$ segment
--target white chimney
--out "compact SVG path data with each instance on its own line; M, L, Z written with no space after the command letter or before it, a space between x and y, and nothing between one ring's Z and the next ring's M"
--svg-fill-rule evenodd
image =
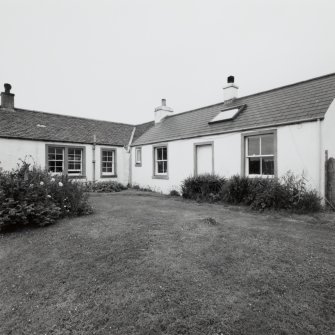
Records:
M224 101L234 100L233 99L237 98L238 94L238 85L237 87L234 83L234 76L229 76L227 79L227 86L223 87Z
M167 116L168 116L172 115L173 111L173 109L167 106L166 105L166 99L162 99L161 106L155 108L155 123L157 123L161 122L161 120Z

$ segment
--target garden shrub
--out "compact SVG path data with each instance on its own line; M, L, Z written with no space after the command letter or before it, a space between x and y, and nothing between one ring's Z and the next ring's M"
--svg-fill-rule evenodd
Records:
M303 177L300 178L288 172L285 176L279 179L277 178L253 178L234 176L228 180L222 192L221 199L234 204L244 204L249 206L254 209L260 210L269 209L283 209L298 212L308 212L319 211L321 208L321 200L318 196L316 191L307 189L306 183Z
M220 198L230 203L237 204L243 203L247 202L247 200L249 196L249 189L250 179L246 177L242 177L237 175L233 176L232 176L221 190Z
M183 198L197 200L201 200L214 201L221 200L219 195L224 184L225 184L226 180L225 178L215 175L208 174L204 174L198 176L186 178L183 182L181 187L182 193Z
M154 190L148 186L146 187L141 187L141 186L137 184L133 184L129 187L132 189L145 192L154 192Z
M184 198L199 200L214 201L221 201L233 204L238 204L247 205L256 210L274 209L276 210L283 209L302 213L319 211L322 207L320 198L315 190L309 190L303 177L299 178L290 172L281 178L250 178L236 175L227 180L221 177L208 175L186 178L182 184L182 194Z
M94 182L96 183L90 182L86 183L86 191L89 192L106 193L115 192L119 192L128 188L124 186L124 185L118 182L114 181L100 181L98 182Z
M175 191L174 189L170 191L169 195L172 196L179 197L180 195L180 194L176 189Z
M32 167L23 161L15 170L9 171L4 171L0 170L0 229L10 225L26 225L28 224L42 226L53 223L58 219L67 216L75 216L89 214L93 211L88 202L87 195L82 184L74 181L65 176L53 176L47 172L36 167Z

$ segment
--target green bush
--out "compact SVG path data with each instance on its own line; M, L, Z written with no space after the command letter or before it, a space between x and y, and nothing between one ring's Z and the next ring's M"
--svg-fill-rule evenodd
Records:
M171 190L169 194L170 196L179 197L180 195L180 193L176 190L172 189L174 190Z
M229 179L222 189L221 188L220 197L221 199L234 204L246 203L249 196L249 189L250 179L246 177L243 177L236 175Z
M291 173L290 172L281 178L251 178L235 176L229 179L224 188L221 195L221 199L230 203L237 204L244 204L249 206L254 209L260 210L269 209L284 209L299 212L310 212L319 211L321 208L321 201L316 191L307 189L305 180L303 177L299 178Z
M254 209L258 210L273 209L277 210L282 209L298 212L315 212L321 210L321 200L316 191L308 189L304 178L299 178L288 172L283 178L249 178L236 175L227 180L221 177L208 175L186 178L182 184L182 194L184 198L197 200L216 201L221 201L233 204L238 204L247 205Z
M137 184L134 184L130 185L130 188L136 190L146 192L154 192L154 190L148 186L146 187L141 187L141 186Z
M220 193L224 184L225 184L226 180L225 178L220 177L216 175L206 174L188 178L184 180L181 187L182 193L183 198L187 199L200 200L215 201L220 200Z
M67 216L74 216L90 214L93 210L88 203L87 195L82 184L76 182L64 176L53 176L47 172L35 167L29 167L31 166L23 161L15 170L9 171L4 171L0 170L0 229L10 225L36 225L43 226L53 223L58 219Z
M90 182L86 183L85 187L87 192L110 193L111 192L119 192L128 188L124 186L124 185L118 182L114 181L100 181L98 182L94 182L96 183Z

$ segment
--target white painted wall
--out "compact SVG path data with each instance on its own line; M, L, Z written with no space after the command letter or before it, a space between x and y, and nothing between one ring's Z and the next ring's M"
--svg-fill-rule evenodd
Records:
M325 116L325 118L323 124L323 150L328 150L328 154L330 158L331 157L335 158L335 99L334 99L329 108Z
M318 124L317 122L309 122L300 124L285 126L277 128L277 142L278 158L277 162L278 166L278 176L284 175L287 171L291 171L297 175L303 175L310 187L322 193L322 186L319 181L322 173L320 169L319 157L320 147Z
M46 156L46 144L51 145L81 146L85 147L86 157L86 180L90 182L93 178L93 145L73 143L49 142L13 139L6 139L0 138L0 167L6 170L10 170L16 167L20 159L33 163L35 163L42 168L45 168ZM129 159L130 155L123 147L104 146L96 145L96 180L115 180L126 185L128 183L129 173ZM100 178L100 173L101 147L106 148L111 148L116 149L117 160L116 158L117 166L117 178Z
M241 134L226 134L222 135L210 136L200 138L175 141L168 143L168 158L169 180L152 178L153 172L153 145L146 145L142 147L142 166L135 166L135 151L132 147L132 183L144 187L149 187L159 192L168 193L173 189L180 190L181 181L194 174L194 144L203 142L214 141L214 172L221 175L230 176L240 172L240 162Z
M143 187L149 187L159 192L168 193L173 189L180 190L180 186L183 179L194 174L194 144L203 142L214 141L214 172L225 177L229 177L235 174L241 174L241 133L232 133L168 142L168 159L169 177L167 180L163 179L152 179L153 169L153 145L148 145L142 146L142 167L135 166L134 155L135 151L132 147L132 182ZM308 180L309 186L318 190L322 191L324 187L319 182L320 175L319 164L319 155L318 126L317 122L310 122L301 124L277 127L277 155L278 177L286 174L289 170L298 175L302 175Z

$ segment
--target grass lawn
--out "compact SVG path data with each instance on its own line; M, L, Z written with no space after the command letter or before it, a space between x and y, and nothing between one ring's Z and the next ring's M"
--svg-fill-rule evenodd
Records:
M96 211L92 216L64 220L45 228L24 230L0 235L0 334L141 334L145 335L164 334L335 334L335 217L329 213L311 217L268 213L260 214L236 207L204 204L142 192L125 191L117 194L94 194L91 199ZM213 217L217 223L204 219Z

